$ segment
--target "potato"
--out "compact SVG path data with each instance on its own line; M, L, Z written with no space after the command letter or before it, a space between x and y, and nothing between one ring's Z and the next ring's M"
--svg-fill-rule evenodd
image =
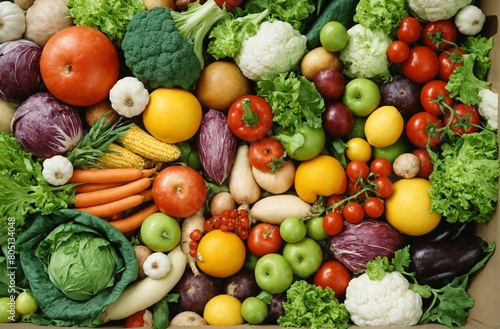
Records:
M215 61L204 68L201 73L195 87L195 93L202 106L208 109L212 109L224 112L227 112L232 103L239 97L249 94L251 91L250 81L242 74L239 68L235 63L227 61Z
M301 62L301 72L308 80L312 81L315 74L320 71L324 69L333 68L341 71L343 67L343 63L341 61L337 52L331 52L320 46L308 52L303 58Z
M189 311L184 311L179 313L170 321L170 325L175 326L202 326L207 325L207 323L202 316L195 312Z
M11 123L15 113L16 109L16 107L10 103L4 100L0 99L0 131L3 132L7 133L11 133Z
M93 126L99 119L103 114L110 113L105 121L110 120L112 124L117 121L121 116L112 108L111 103L108 99L104 99L104 100L98 103L89 106L85 108L85 120L89 126Z

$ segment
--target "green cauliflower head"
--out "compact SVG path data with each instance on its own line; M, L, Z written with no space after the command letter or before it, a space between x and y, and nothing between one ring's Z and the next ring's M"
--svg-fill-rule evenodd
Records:
M129 24L121 45L124 55L126 64L135 76L149 88L168 87L166 88L178 87L189 89L194 85L201 72L200 62L194 50L193 44L184 38L179 32L171 15L170 9L162 7L154 7L153 9L136 14Z

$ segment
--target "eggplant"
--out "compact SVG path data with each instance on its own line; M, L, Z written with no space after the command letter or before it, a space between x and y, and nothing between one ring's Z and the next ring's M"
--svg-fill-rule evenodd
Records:
M415 272L415 277L420 285L428 285L434 288L438 289L450 283L454 278L462 275L468 273L471 268L483 258L488 245L486 241L480 237L473 235L452 240L433 242L421 242L412 244L410 248L411 265L411 270Z
M427 242L429 243L434 242L454 240L466 236L470 236L474 234L475 226L475 221L463 222L459 222L451 223L443 219L436 228L430 232L424 235L415 237L406 237L407 241L411 244L421 242Z

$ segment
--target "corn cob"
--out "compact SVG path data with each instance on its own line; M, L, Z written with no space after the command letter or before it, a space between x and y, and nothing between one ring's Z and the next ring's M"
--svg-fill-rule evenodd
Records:
M155 166L154 161L144 158L123 147L113 143L109 145L107 150L111 152L107 152L102 156L98 157L98 161L97 164L105 168L136 168L140 169L151 168Z
M145 158L160 162L171 162L180 158L181 154L180 148L173 144L166 143L157 139L135 124L116 141L127 149Z

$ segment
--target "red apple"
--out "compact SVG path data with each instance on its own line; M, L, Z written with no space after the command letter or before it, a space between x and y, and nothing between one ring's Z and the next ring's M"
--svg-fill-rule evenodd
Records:
M344 91L344 79L343 74L338 70L333 68L329 68L318 71L313 77L313 82L316 88L320 94L326 102L332 102L340 98Z
M201 174L197 171L189 167L180 165L171 165L162 170L155 179L153 184L152 191L153 198L160 211L168 215L179 218L187 217L192 215L198 211L205 203L207 196L207 189L205 181Z
M346 135L350 132L354 125L354 117L353 113L348 106L341 102L336 102L328 105L322 115L323 127L327 135L331 137L342 137Z

